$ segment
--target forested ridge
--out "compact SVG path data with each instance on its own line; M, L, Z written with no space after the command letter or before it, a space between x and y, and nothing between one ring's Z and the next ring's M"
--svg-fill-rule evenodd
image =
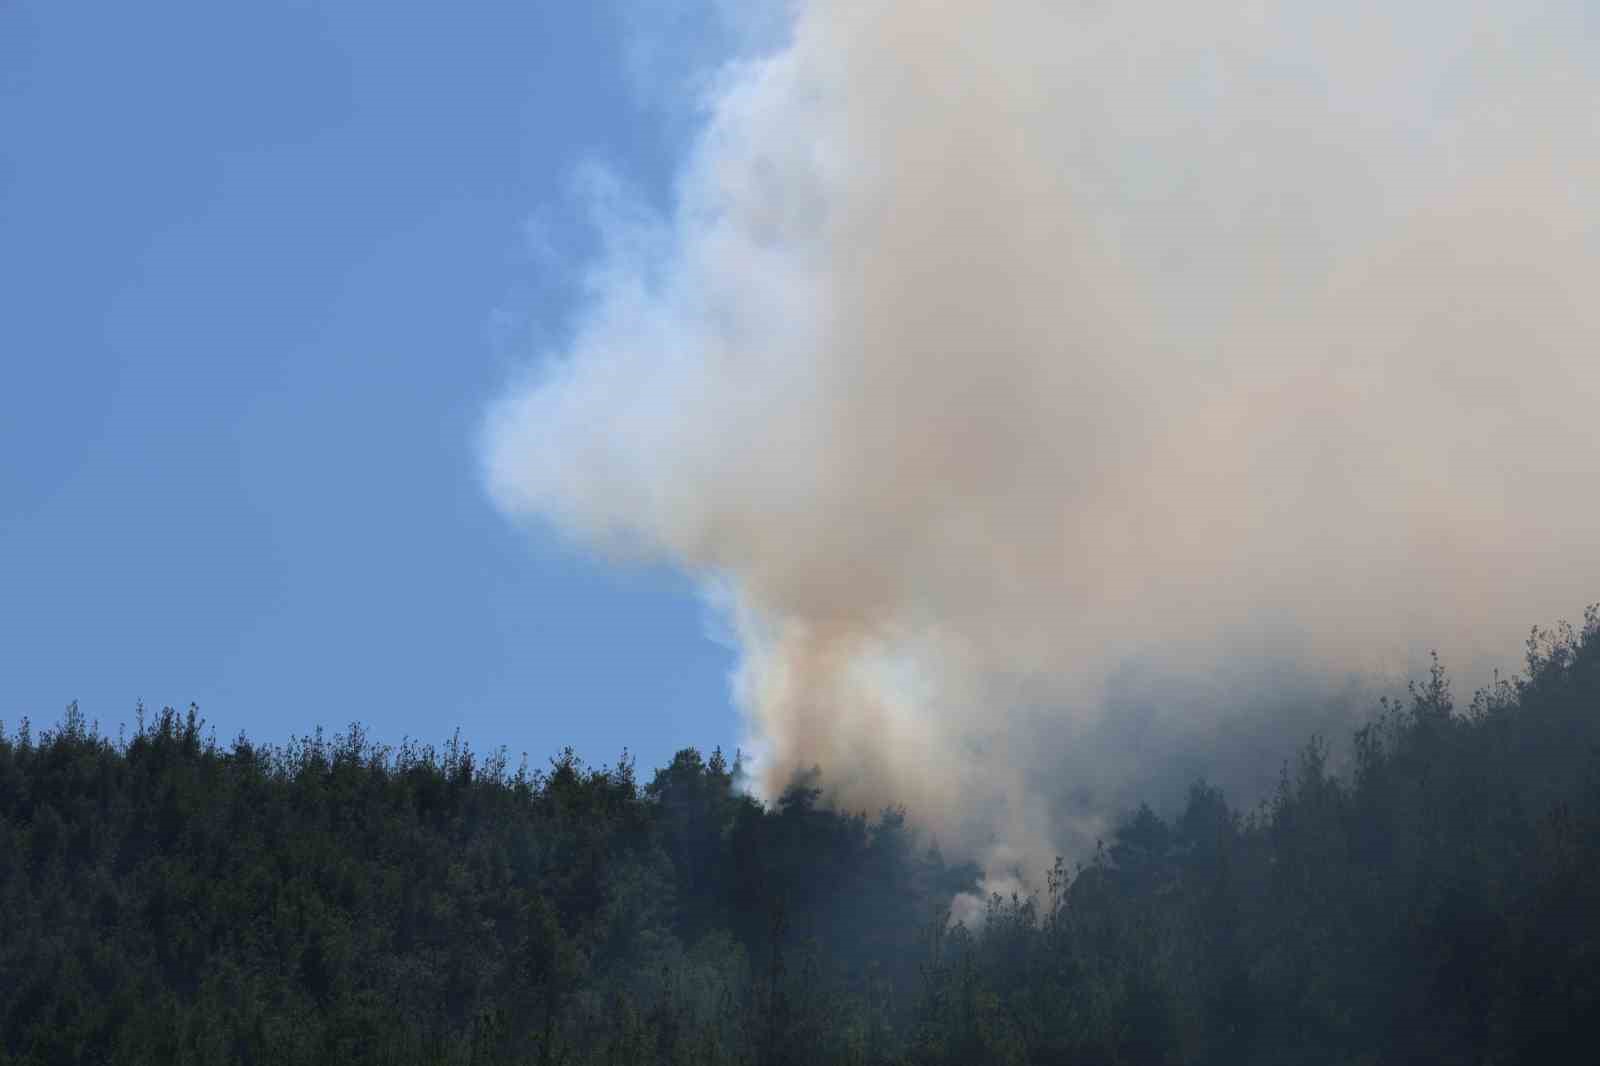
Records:
M274 746L215 742L194 710L142 716L127 736L107 737L75 711L37 735L25 722L0 731L0 1064L117 1063L944 1064L1215 1064L1538 1063L1589 1059L1600 1030L1600 616L1591 608L1583 625L1533 633L1525 673L1456 705L1442 669L1349 738L1309 739L1266 803L1244 812L1202 782L1168 819L1145 807L1127 814L1089 862L1057 868L1034 895L991 899L982 923L949 924L951 897L977 888L978 869L946 860L902 810L865 815L828 809L816 779L800 780L770 806L748 797L725 756L686 751L642 782L630 761L590 768L568 750L535 771L463 745L382 747L357 728Z

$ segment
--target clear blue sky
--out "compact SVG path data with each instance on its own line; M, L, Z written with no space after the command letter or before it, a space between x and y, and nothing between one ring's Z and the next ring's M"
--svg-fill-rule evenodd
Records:
M541 533L515 529L491 506L479 482L475 434L485 405L515 367L558 339L573 310L574 276L592 239L569 195L574 167L599 160L660 202L691 127L652 97L646 54L661 73L706 40L691 10L641 48L637 25L609 5L509 0L400 5L372 0L166 0L158 4L9 0L0 7L0 719L54 721L69 699L114 731L141 698L149 706L197 704L223 740L242 730L263 741L361 719L379 739L444 739L457 727L477 746L526 750L536 764L567 743L594 762L611 762L626 745L648 769L682 745L733 745L739 732L726 681L733 653L710 638L689 581L664 571L616 571Z

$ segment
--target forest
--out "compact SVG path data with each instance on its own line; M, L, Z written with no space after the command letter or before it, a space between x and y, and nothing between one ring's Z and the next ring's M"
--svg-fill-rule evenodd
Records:
M195 708L142 715L127 733L109 737L71 706L53 727L0 726L0 1064L136 1063L741 1064L745 1066L1006 1064L1230 1064L1522 1063L1570 1061L1600 1030L1600 611L1588 610L1582 625L1532 631L1524 673L1458 702L1441 667L1346 738L1308 737L1265 802L1246 810L1201 781L1179 811L1129 810L1089 860L1056 867L1033 894L990 898L982 922L951 923L951 898L978 888L979 869L943 856L906 810L830 810L818 778L801 779L769 805L745 793L737 759L687 749L644 781L629 760L594 768L568 750L536 769L454 739L442 747L376 744L359 725L274 746L213 738Z

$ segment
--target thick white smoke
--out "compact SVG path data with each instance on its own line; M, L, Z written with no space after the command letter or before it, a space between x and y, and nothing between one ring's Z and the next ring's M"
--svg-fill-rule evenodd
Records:
M953 846L1001 868L1022 849L1078 849L1164 765L1218 774L1281 721L1274 694L1307 691L1332 704L1347 677L1403 674L1423 646L1443 647L1457 664L1514 666L1527 625L1573 614L1600 587L1600 34L1587 2L1100 3L1053 0L811 0L794 7L783 46L723 69L667 219L606 201L607 253L591 268L588 306L567 350L548 354L495 405L486 427L488 482L508 513L545 518L602 548L664 557L704 577L735 624L744 658L737 689L770 787L814 763L843 803L906 802Z

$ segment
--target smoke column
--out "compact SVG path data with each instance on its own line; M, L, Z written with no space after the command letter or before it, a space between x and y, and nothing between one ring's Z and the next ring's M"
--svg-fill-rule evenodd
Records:
M510 386L485 420L485 476L498 505L621 556L667 559L704 579L742 647L736 688L769 792L815 763L834 798L854 808L903 801L954 849L1003 872L1024 855L1081 854L1113 813L1175 766L1227 778L1232 757L1279 734L1303 741L1309 720L1284 706L1332 706L1361 678L1401 678L1434 646L1458 672L1517 667L1528 625L1571 616L1600 594L1600 28L1587 3L1114 3L812 0L786 8L781 39L708 78L701 132L678 176L673 210L658 218L613 189L595 200L606 252L587 271L587 304L569 340Z

